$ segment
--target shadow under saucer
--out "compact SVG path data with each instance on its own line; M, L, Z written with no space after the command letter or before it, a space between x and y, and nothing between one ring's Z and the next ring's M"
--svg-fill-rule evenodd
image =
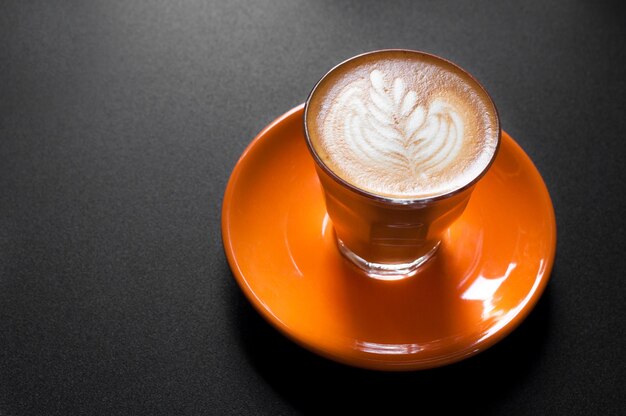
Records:
M405 411L412 409L434 409L438 411L459 410L466 414L485 414L498 408L515 389L523 386L524 381L535 368L541 365L543 352L551 331L551 291L549 285L534 309L520 326L500 342L484 352L463 361L439 368L409 372L386 372L366 370L348 366L325 359L302 348L281 334L264 320L246 300L235 285L230 292L233 318L242 348L253 367L276 392L299 411L305 414L322 414L330 409L356 413L368 414L380 411L387 413L393 409Z

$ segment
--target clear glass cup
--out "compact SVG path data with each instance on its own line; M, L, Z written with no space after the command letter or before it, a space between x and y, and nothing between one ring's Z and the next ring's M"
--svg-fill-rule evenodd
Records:
M494 105L497 133L497 146L491 159L485 168L467 183L445 194L432 197L412 199L394 198L382 195L378 195L357 187L341 178L326 165L315 149L310 137L307 120L310 115L310 103L316 92L318 85L330 74L348 62L363 56L384 51L375 51L348 59L331 70L316 84L305 103L304 128L307 145L313 157L325 199L327 211L333 225L339 250L350 261L365 272L370 277L387 280L397 280L414 275L422 265L436 254L444 233L463 212L478 181L488 170L496 156L500 141L500 132L499 119ZM473 80L478 88L482 88L468 73L442 58L416 51L406 51L423 54L455 66ZM489 97L483 87L481 93Z

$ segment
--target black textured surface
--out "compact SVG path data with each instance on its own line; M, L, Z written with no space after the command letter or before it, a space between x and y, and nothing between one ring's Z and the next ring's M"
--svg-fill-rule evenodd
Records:
M353 414L404 407L410 414L422 413L431 404L438 415L452 407L467 413L514 415L616 415L625 413L625 293L624 218L626 103L626 13L609 1L456 2L306 1L96 1L2 1L0 13L0 415L72 415L323 414L337 405ZM558 222L557 258L549 287L535 310L517 331L492 349L462 363L435 370L403 374L376 373L339 366L304 351L279 335L255 313L234 282L221 247L220 206L228 176L245 146L266 123L303 101L318 78L337 62L363 51L389 47L420 49L449 58L473 73L491 91L506 129L535 161L551 192Z

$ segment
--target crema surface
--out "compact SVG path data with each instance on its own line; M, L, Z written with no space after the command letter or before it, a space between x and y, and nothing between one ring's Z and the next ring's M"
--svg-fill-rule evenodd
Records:
M331 71L317 86L308 102L307 131L313 148L325 165L339 177L360 189L382 196L396 198L421 198L445 194L466 185L483 172L490 162L497 148L499 129L495 107L484 89L462 70L450 63L426 54L407 51L383 51L354 58Z

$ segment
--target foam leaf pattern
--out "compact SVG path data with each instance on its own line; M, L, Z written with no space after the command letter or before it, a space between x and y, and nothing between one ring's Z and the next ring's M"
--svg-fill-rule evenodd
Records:
M375 168L380 173L397 174L398 169L404 171L403 176L428 176L442 171L455 160L462 146L463 132L463 121L453 106L440 98L436 98L429 102L418 103L418 93L407 89L405 80L397 78L390 82L381 71L375 70L370 73L367 94L363 94L363 85L354 85L343 90L338 98L338 102L341 113L346 115L343 119L343 126L339 126L347 147L355 159Z

